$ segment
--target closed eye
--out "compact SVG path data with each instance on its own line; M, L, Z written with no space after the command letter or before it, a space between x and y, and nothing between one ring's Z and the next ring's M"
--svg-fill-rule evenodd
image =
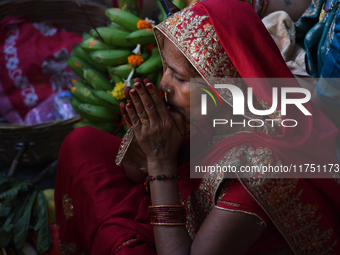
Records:
M175 76L175 79L182 83L185 82L186 82L186 80L178 78L179 77Z

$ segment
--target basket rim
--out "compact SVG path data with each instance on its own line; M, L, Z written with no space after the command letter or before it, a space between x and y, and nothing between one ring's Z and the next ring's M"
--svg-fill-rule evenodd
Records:
M14 4L22 2L36 2L37 4L40 2L50 2L63 3L61 2L69 3L73 3L77 5L79 4L74 0L0 0L0 7L1 5L10 4ZM107 9L108 8L110 8L107 6L99 3L93 2L89 2L85 1L87 2L81 2L82 5L91 5L103 7Z
M24 129L31 128L29 129L35 128L33 129L44 128L60 124L66 124L79 121L81 119L81 115L77 115L73 117L68 119L60 120L56 120L48 122L44 122L44 123L30 125L24 124L18 124L4 123L0 123L0 130L2 130L7 129L5 130L12 129Z

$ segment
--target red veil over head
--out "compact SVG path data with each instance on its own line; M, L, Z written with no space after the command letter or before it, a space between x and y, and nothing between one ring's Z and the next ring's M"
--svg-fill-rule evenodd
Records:
M163 49L164 36L171 40L187 58L209 85L214 86L208 79L216 77L223 78L230 77L235 78L239 77L246 78L287 78L275 84L279 92L282 87L300 87L295 79L289 79L294 77L288 68L271 36L260 19L249 4L235 0L211 0L199 2L192 7L175 14L155 28L155 33L160 49ZM284 156L289 162L292 157L296 158L296 151L301 151L301 163L307 163L312 157L314 163L326 164L336 162L334 141L338 131L331 121L313 104L309 102L303 105L312 115L307 117L295 106L287 106L287 114L284 119L296 119L298 123L297 127L282 128L280 135L272 136L261 134L251 135L253 139L274 145L276 151L285 150ZM253 92L258 101L265 104L272 105L272 84L268 82L254 83L254 79L245 79L247 85L253 87ZM225 91L217 90L223 100L232 105L229 95ZM279 98L276 116L280 115L280 108L281 102ZM289 98L298 98L298 94L289 94Z
M158 44L162 52L165 37L172 41L185 56L210 86L214 85L208 79L214 77L225 78L290 78L288 83L283 80L275 85L280 91L280 87L300 87L286 65L278 48L260 19L249 4L235 0L210 0L199 2L173 15L154 29ZM334 222L325 216L340 211L340 189L335 178L330 173L327 179L292 179L287 181L267 179L260 183L244 175L238 174L239 179L247 190L261 206L272 220L295 252L299 254L318 254L326 249L340 254L340 244L335 245L339 232L339 227L332 227ZM287 107L286 119L293 119L298 121L297 127L280 127L279 133L269 134L265 132L253 133L241 133L221 141L208 149L204 156L203 165L212 165L225 157L226 152L231 150L235 147L247 143L269 148L280 160L285 165L296 165L313 164L321 166L329 164L337 164L334 144L338 131L333 124L312 102L303 104L312 116L306 116L294 106ZM272 85L268 82L261 82L255 83L245 79L245 83L253 88L254 95L263 107L272 105ZM232 101L227 91L217 90L223 100L232 105ZM288 205L292 209L299 207L295 212L283 211ZM307 217L310 206L317 208ZM270 194L274 189L275 193L270 199L263 193ZM292 93L289 98L299 98L298 94ZM276 116L280 116L280 107L278 107ZM319 206L325 205L324 201L328 201L328 206Z

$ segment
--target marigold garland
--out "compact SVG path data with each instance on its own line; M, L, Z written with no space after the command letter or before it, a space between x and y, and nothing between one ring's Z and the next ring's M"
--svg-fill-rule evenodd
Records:
M137 24L137 28L140 29L152 28L152 23L150 22L148 22L144 20L139 20Z
M124 90L124 86L125 87L123 82L118 82L120 83L116 83L116 85L112 91L108 91L106 92L110 94L118 100L121 100L125 98Z
M144 61L143 57L142 57L139 55L130 55L128 58L128 63L136 66L137 67L141 65Z

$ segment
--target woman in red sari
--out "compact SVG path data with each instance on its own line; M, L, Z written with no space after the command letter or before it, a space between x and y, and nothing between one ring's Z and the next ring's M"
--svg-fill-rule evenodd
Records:
M62 254L213 254L340 254L339 232L340 190L338 179L268 178L277 176L259 174L252 176L236 173L227 178L216 172L206 174L200 179L190 179L190 162L185 160L186 150L185 128L191 121L197 124L194 132L191 124L191 141L204 136L207 140L195 146L207 148L203 153L197 152L194 158L204 165L212 165L241 167L267 165L336 164L334 142L337 132L329 120L311 103L303 104L312 116L306 116L299 110L289 106L285 117L281 117L280 108L269 117L276 119L296 119L298 123L297 127L287 128L279 125L265 126L263 130L225 126L214 130L209 124L217 111L210 111L204 119L200 114L200 107L190 107L190 96L201 93L190 82L190 78L203 78L210 87L209 78L216 77L226 80L233 78L293 78L274 42L259 19L249 5L235 0L210 0L200 2L173 15L155 28L155 33L164 61L164 75L159 87L167 93L169 108L157 93L155 86L147 81L135 80L135 89L129 91L127 105L121 104L123 114L132 127L122 142L119 138L89 127L77 129L66 138L60 151L55 194L57 222L59 226L60 250ZM268 83L259 83L255 86L246 80L246 85L252 87L260 108L265 109L272 105L272 86ZM117 161L129 157L129 164L142 165L138 155L145 155L148 175L160 178L149 178L150 195L144 191L144 184L135 182L147 175L135 168L127 165L117 166L114 159L118 153ZM235 121L242 121L250 117L248 111L242 116L232 116L230 91L218 88L217 92L223 101L221 108ZM136 149L134 141L129 145L134 135L140 148ZM294 87L296 83L291 81L287 86ZM130 149L135 152L135 157L130 153Z

